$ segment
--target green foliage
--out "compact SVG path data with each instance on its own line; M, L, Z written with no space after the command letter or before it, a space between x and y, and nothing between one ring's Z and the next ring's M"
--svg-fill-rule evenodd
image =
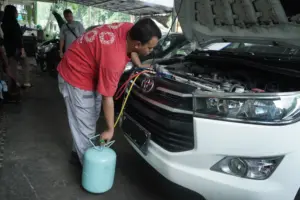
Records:
M36 1L33 5L33 14L32 15L33 19L33 23L36 24L37 24L37 3Z
M28 24L31 24L32 23L33 13L32 5L25 5L25 8L27 15L26 14Z
M66 2L59 2L53 5L53 9L55 10L62 15L63 14L63 10L68 8L72 10L75 20L81 21L85 26L86 27L100 24L116 22L121 21L130 21L130 15L122 13L113 12L108 10L100 9L102 8L90 7L78 4Z
M130 21L131 16L123 13L119 13L94 7L90 7L64 1L59 1L53 4L47 3L38 2L39 7L38 14L38 20L44 20L44 30L47 34L52 35L53 30L51 29L52 23L57 23L60 28L65 21L63 18L63 11L68 8L72 10L75 20L82 22L85 28L95 25L101 25L107 23L117 22ZM47 20L46 26L45 24L45 20ZM38 25L42 23L38 21Z

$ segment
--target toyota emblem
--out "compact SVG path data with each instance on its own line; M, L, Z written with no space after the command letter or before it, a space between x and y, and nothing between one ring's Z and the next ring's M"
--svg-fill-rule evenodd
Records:
M154 88L154 80L150 78L146 78L142 81L141 86L141 88L144 93L148 93L152 91Z

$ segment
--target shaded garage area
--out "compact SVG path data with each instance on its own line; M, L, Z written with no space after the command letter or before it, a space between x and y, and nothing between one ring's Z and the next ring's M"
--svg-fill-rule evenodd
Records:
M66 110L62 98L59 93L56 80L45 74L40 73L34 68L32 74L34 87L23 93L23 102L19 105L5 105L5 110L7 117L7 130L4 154L4 162L1 170L0 187L0 200L92 200L97 199L136 200L140 199L151 200L167 200L171 199L176 200L187 199L191 200L195 199L199 200L199 196L191 192L168 181L154 170L143 160L137 154L126 141L119 129L115 134L116 144L112 147L117 153L117 165L115 181L113 188L107 193L100 195L95 195L85 192L80 186L80 180L81 172L79 168L68 163L71 147L71 136L68 125L66 114ZM100 132L103 122L100 118L99 127Z

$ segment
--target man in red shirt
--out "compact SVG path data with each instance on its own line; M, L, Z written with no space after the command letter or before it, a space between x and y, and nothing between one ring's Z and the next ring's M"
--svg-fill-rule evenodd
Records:
M113 137L114 131L114 104L113 97L117 89L118 83L126 65L130 60L132 55L138 54L143 55L149 54L157 44L161 36L161 31L153 21L148 18L140 19L135 25L126 22L109 24L98 27L84 34L72 43L64 55L58 67L59 76L58 77L60 91L64 98L67 109L69 123L74 141L72 157L74 158L77 153L81 162L84 153L90 145L88 140L96 133L96 123L99 117L101 106L102 103L107 126L107 130L101 134L101 138L109 141Z

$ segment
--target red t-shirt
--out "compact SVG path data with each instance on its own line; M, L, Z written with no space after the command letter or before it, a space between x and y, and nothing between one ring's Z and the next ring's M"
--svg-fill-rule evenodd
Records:
M113 96L117 88L119 80L123 72L126 65L130 60L127 54L127 44L126 40L127 34L133 25L132 23L116 23L104 25L93 29L85 33L71 44L58 66L58 72L66 82L73 86L84 90L93 91L93 90L105 96Z

